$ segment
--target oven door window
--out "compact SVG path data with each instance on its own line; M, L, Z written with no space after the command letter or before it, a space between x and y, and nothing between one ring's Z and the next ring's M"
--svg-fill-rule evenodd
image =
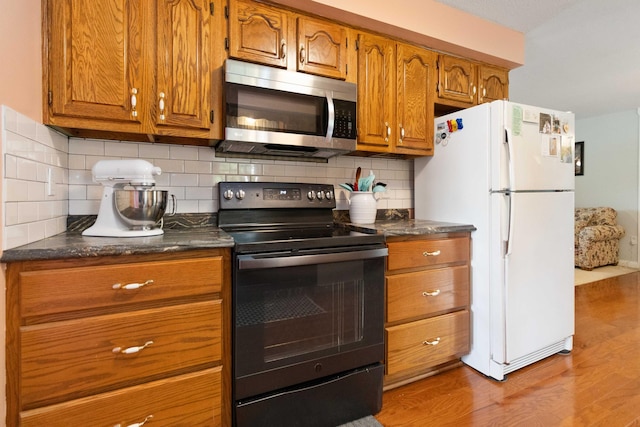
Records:
M238 271L234 292L235 320L235 363L236 377L241 377L348 351L383 342L384 258L377 258L333 263Z

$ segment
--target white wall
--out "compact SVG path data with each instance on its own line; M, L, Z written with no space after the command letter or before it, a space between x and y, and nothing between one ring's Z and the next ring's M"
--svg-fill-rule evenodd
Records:
M639 170L640 142L638 110L629 110L602 116L576 120L576 141L584 141L584 176L576 176L576 207L610 206L618 211L618 221L625 229L626 233L620 243L620 264L638 267L638 244L631 245L632 237L638 238L639 184Z

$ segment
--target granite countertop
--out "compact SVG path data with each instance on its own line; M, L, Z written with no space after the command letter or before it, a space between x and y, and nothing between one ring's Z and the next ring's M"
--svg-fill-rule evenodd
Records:
M83 236L79 230L73 230L16 248L5 250L0 259L2 263L21 261L78 258L119 255L167 253L198 249L234 247L234 242L232 237L215 226L203 226L205 227L166 228L163 235L147 237L129 237L125 238L109 237L95 237ZM406 219L377 220L374 224L363 224L343 223L343 225L356 231L382 234L386 237L474 231L475 227L471 225L434 221Z
M144 237L97 237L83 236L80 231L69 231L32 243L4 251L0 260L4 263L17 261L80 258L102 256L163 253L167 253L198 249L233 247L234 242L231 236L216 227L197 227L199 228L165 229L163 235Z
M374 231L383 234L387 237L396 236L419 235L426 235L442 233L463 232L470 232L476 230L475 226L468 224L464 224L425 220L406 219L400 220L378 220L373 224L358 224L348 223L347 226L351 227L356 231L369 232Z

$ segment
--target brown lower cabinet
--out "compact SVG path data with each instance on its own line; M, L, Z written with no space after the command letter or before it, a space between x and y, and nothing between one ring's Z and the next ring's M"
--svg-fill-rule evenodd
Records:
M230 426L230 398L227 392L230 378L229 331L230 252L227 248L167 255L139 255L85 259L14 262L7 264L7 425L26 426L54 426L87 425L121 426L138 425L146 420L153 426Z
M385 331L386 351L384 388L389 389L432 375L459 363L460 357L469 352L470 344L470 322L469 305L470 283L470 233L451 233L428 236L389 237L387 241L389 252L386 275L386 306Z

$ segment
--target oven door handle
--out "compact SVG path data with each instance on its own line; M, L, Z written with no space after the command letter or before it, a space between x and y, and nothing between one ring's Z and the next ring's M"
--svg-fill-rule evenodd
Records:
M351 261L357 260L370 259L388 256L388 248L381 248L379 249L371 249L367 250L321 254L285 256L271 257L266 256L244 255L238 255L238 270L244 270L259 269L300 266L307 265L322 264Z

